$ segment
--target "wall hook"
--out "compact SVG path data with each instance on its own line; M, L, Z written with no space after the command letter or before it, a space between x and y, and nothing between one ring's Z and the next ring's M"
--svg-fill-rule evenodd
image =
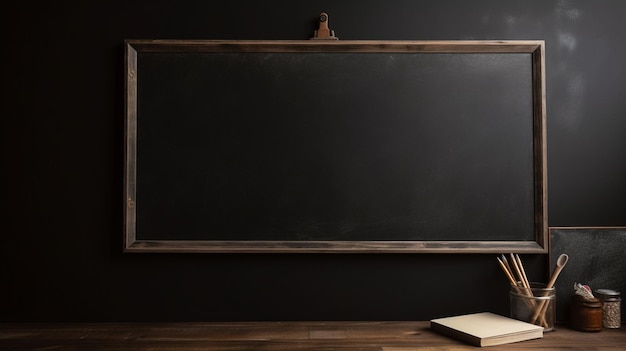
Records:
M314 31L314 35L309 39L313 39L317 40L319 39L326 40L338 40L334 33L334 30L329 29L328 22L329 17L327 13L322 12L319 17L319 23L318 30Z

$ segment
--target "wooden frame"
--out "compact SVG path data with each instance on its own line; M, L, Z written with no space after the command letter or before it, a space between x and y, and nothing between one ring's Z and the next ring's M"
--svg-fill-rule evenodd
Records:
M549 236L547 222L546 131L545 78L544 41L294 41L229 41L197 40L128 40L125 44L126 95L125 186L125 209L124 252L229 252L266 253L271 252L292 253L296 252L319 253L500 253L504 252L527 253L548 253ZM138 138L138 82L141 73L137 58L142 54L151 53L211 53L216 52L235 52L240 53L255 52L290 53L398 53L479 54L483 53L504 54L529 54L532 70L532 133L533 183L533 240L441 240L202 240L180 240L140 238L137 232L137 203L137 184Z

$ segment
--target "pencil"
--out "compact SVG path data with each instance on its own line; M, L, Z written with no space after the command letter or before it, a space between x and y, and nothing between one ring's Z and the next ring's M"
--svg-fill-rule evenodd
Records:
M509 280L511 284L511 285L516 286L517 284L511 273L503 261L498 257L497 258L497 259L502 269L506 275Z
M526 273L519 255L516 254L515 257L519 265L520 271L522 275L523 280L526 286L526 287L530 289L530 285L526 275Z

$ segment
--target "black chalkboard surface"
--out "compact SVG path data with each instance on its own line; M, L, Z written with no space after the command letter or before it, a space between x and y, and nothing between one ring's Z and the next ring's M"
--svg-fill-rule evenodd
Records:
M569 258L567 265L560 274L555 284L557 295L556 320L560 323L565 323L569 321L569 313L574 293L574 283L586 284L594 291L598 289L608 289L621 292L622 297L626 291L626 268L624 257L626 250L626 227L550 227L550 232L552 252L550 259L551 263L550 267L555 267L557 258L561 254L567 254ZM625 315L624 303L621 303L621 316Z
M126 45L127 72L126 251L252 252L547 252L547 229L545 187L545 118L543 41L484 42L348 41L127 41Z

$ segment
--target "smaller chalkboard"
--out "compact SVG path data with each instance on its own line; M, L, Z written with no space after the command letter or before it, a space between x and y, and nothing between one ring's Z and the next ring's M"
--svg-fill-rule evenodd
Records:
M564 253L569 256L568 263L561 272L555 285L557 293L557 322L568 322L570 306L574 292L574 284L578 283L589 286L592 290L605 289L620 291L622 295L626 294L626 227L551 227L550 231L552 248L551 267L555 267L557 257ZM624 316L624 304L622 304L622 316Z

